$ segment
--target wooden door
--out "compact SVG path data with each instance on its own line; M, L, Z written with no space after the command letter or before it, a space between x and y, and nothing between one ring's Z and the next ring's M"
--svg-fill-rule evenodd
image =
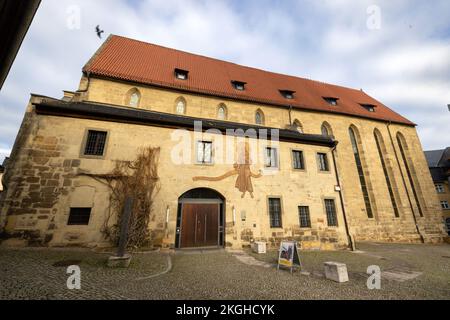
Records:
M219 204L205 204L185 203L183 205L181 231L181 241L180 248L198 247L217 246L218 244L219 214Z

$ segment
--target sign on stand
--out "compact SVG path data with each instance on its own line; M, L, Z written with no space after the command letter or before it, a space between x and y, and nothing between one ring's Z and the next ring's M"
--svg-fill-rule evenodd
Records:
M280 267L289 268L292 274L293 269L298 267L298 268L302 269L302 265L300 260L300 256L298 252L298 245L296 241L282 241L280 245L279 253L278 266L277 268L279 271Z

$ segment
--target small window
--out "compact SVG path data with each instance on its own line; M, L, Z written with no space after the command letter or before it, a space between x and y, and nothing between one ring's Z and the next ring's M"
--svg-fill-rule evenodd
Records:
M323 153L319 153L317 154L319 170L322 171L329 171L329 166L327 156L327 154Z
M255 123L258 125L264 125L264 116L261 110L258 110L255 114Z
M442 209L448 210L449 208L450 210L450 206L448 202L448 201L441 201L441 205Z
M89 223L91 212L91 208L70 208L70 212L68 221L67 225L88 225Z
M293 99L294 97L295 91L285 90L280 90L281 95L285 98L288 99Z
M282 228L281 198L269 198L268 203L269 201L269 206L270 226L272 228Z
M293 124L294 129L298 131L300 133L304 133L303 127L300 121L296 119Z
M304 169L304 162L303 153L302 151L294 150L292 151L293 159L293 168L296 169Z
M189 71L180 69L175 69L175 77L180 80L186 80L188 79L188 75Z
M445 193L444 188L442 184L436 184L435 187L437 193Z
M337 106L339 98L338 100L338 98L330 97L323 97L323 98L328 104L333 106Z
M199 141L197 145L197 161L198 163L207 164L211 164L212 162L212 142L210 141Z
M275 148L270 147L266 147L265 160L265 167L270 168L277 168L278 166L278 160L277 149Z
M97 156L103 156L106 141L107 133L108 132L101 131L89 130L88 133L85 148L84 155Z
M138 107L139 105L140 96L139 95L137 92L135 92L131 94L130 99L129 106L132 107Z
M245 90L245 85L247 84L245 82L237 81L231 81L231 82L233 86L236 90L243 91Z
M336 212L335 201L332 199L325 199L325 206L327 218L327 222L328 226L338 227Z
M322 136L329 137L331 136L330 130L328 129L327 125L323 124L321 128L321 132Z
M375 112L375 107L376 107L375 105L367 104L362 104L360 105L368 111L371 112Z
M181 99L177 102L176 109L177 114L182 114L182 115L186 113L186 105L184 101L184 100Z
M446 225L448 234L450 237L450 218L447 218L446 221Z
M218 109L217 116L219 120L226 120L227 116L227 114L226 107L224 105L220 105Z
M311 225L309 207L307 206L299 206L298 209L299 215L299 219L300 227L303 228L311 228Z

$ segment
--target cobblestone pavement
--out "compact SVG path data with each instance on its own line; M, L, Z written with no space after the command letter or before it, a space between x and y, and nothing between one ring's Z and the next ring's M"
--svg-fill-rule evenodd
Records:
M257 255L247 251L239 253L222 251L178 252L170 255L171 269L165 274L169 263L167 254L157 252L133 255L133 260L129 269L110 269L105 267L105 262L109 255L82 249L0 249L0 299L270 299L450 299L450 245L433 246L429 245L372 244L360 244L357 252L340 251L336 252L301 252L301 256L306 273L295 272L292 276L288 271L277 271L273 264L276 263L277 255L275 250L263 255ZM350 281L342 285L325 279L323 275L323 264L326 260L347 263ZM68 275L63 265L68 263L78 263L81 269L81 290L68 290L66 286ZM369 265L379 265L383 273L381 290L368 290L366 285L367 277L366 270Z

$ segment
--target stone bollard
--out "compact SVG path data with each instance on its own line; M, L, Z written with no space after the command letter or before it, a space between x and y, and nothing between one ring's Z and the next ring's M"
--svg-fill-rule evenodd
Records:
M335 262L325 262L324 265L325 271L325 275L327 279L340 283L347 282L349 281L348 276L348 274L346 264Z

